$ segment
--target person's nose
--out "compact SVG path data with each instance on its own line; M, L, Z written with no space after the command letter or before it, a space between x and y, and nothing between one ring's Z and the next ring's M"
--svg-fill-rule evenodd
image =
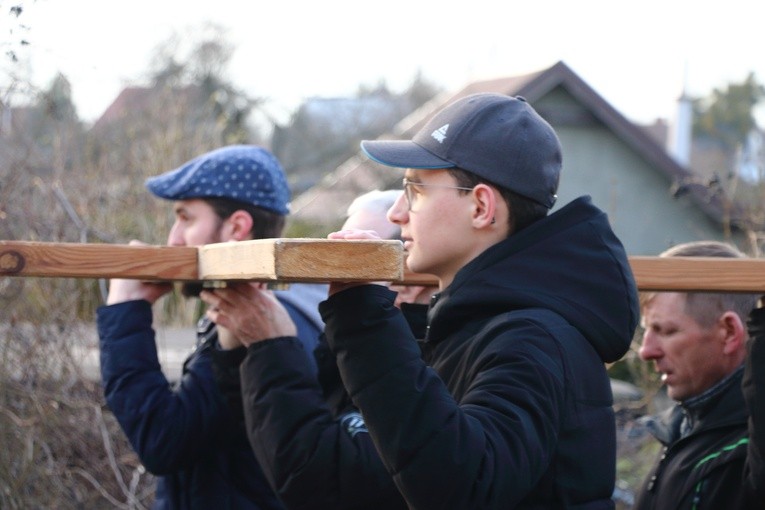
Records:
M169 246L184 246L186 245L185 241L183 237L183 230L180 224L176 221L171 228L168 235L167 244Z
M656 334L650 330L646 330L643 336L642 342L638 352L641 359L646 361L660 358L663 354L661 348L660 343L656 337Z
M400 225L408 221L408 203L405 194L401 194L396 200L387 213L387 219L392 223Z

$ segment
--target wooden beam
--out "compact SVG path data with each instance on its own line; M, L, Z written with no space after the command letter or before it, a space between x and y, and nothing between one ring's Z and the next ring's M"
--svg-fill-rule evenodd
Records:
M711 291L765 293L765 259L742 259L707 257L652 257L632 256L629 260L639 289L643 291Z
M14 241L0 241L0 276L29 276L52 277L97 278L115 278L138 279L150 281L189 280L197 280L197 249L193 247L144 246L73 243L57 243Z
M629 260L639 291L714 292L732 292L765 293L765 259L742 259L707 257L661 257L631 256ZM406 271L404 284L437 285L437 280L431 275L413 273Z
M31 277L120 278L154 281L231 280L252 280L290 282L367 281L393 281L403 279L403 250L401 241L302 239L265 239L261 240L211 244L199 247L143 246L12 241L0 241L0 276Z
M252 280L292 282L367 281L393 281L403 279L403 250L401 241L381 240L353 240L299 239L283 238L209 244L199 248L199 268L200 280Z
M403 252L399 241L352 241L317 239L269 239L263 240L214 244L198 247L142 246L14 241L0 241L0 276L21 277L127 278L152 281L229 280L254 280L291 282L358 281L388 281L405 284L438 285L434 276L402 271ZM629 259L639 289L645 291L717 291L765 293L765 259L744 259L685 257L656 257L634 256Z

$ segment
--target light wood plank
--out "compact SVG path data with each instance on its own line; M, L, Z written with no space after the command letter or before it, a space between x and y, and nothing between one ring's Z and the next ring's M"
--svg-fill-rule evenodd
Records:
M197 257L197 248L191 247L144 246L75 243L55 243L20 241L0 241L0 276L23 276L93 278L115 278L140 279L149 281L196 280L198 272Z
M339 240L294 238L282 238L211 244L199 247L199 273L202 280L255 280L289 282L370 281L393 281L403 279L403 249L401 241L379 240Z

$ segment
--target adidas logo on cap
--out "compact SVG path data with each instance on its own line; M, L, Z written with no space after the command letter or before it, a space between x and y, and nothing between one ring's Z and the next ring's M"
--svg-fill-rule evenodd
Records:
M442 144L444 140L445 140L449 126L449 124L446 124L432 132L431 136L437 141Z

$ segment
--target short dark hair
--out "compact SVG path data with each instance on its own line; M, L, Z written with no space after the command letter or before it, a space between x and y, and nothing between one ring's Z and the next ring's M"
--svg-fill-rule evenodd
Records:
M523 229L537 221L547 216L549 209L545 206L533 200L478 176L466 170L458 168L451 168L446 170L452 175L459 186L468 188L472 188L479 184L484 184L489 185L497 189L508 207L509 213L509 228L508 235L515 233Z
M268 239L281 237L286 223L286 217L268 210L253 205L248 203L225 198L211 197L205 197L201 199L209 204L219 218L222 220L229 218L235 211L242 210L248 213L253 218L253 225L251 231L251 235L253 239Z

